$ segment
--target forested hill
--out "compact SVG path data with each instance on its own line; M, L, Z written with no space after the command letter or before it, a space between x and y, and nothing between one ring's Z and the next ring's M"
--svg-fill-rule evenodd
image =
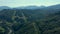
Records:
M33 10L29 9L4 9L0 11L0 34L59 34L60 32L60 10L56 9L57 10L53 9L49 9L51 10L43 9L45 10L41 9L37 9ZM47 8L48 8L48 7L47 6ZM51 12L50 13L50 11L51 11ZM55 12L54 13L54 11L55 11Z

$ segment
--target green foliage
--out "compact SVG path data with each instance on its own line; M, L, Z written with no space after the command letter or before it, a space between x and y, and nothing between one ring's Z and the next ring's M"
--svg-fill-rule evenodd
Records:
M18 10L14 10L8 9L10 10L5 9L5 10L0 11L0 33L3 33L4 31L4 34L55 34L60 33L60 12L54 13L55 14L50 14L46 15L48 14L43 14L41 13L43 11L36 9L38 10L30 10L24 9ZM2 13L2 11L3 11L3 12ZM40 12L40 11L41 11L41 12Z
M0 32L4 33L5 31L5 29L4 28L0 26Z

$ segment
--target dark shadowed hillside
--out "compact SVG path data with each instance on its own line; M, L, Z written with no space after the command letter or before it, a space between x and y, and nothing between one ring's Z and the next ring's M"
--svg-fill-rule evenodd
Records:
M16 8L12 9L2 9L0 12L0 34L59 34L60 32L60 9L59 11L60 8L55 10L55 8L53 9L46 9L49 8L53 8L55 6L50 6L50 7L41 8L32 10L30 9L14 9ZM55 4L56 8L57 6ZM60 5L59 4L59 6L60 6ZM51 12L50 13L50 11L51 11Z

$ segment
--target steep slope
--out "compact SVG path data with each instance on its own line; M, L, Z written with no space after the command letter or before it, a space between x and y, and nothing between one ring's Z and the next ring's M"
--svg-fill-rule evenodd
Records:
M6 34L55 34L60 33L59 30L60 32L60 11L57 11L56 13L44 15L41 13L39 12L41 11L42 13L42 11L37 9L38 10L30 10L24 9L18 10L14 10L8 9L10 10L5 9L1 11L0 12L0 33L3 34L3 33ZM1 29L2 28L4 29ZM3 32L2 33L2 31L3 31Z

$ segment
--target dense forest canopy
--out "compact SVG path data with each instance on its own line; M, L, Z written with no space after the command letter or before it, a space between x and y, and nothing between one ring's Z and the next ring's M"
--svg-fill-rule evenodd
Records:
M59 11L60 8L57 9L53 8L55 9L51 9L47 7L48 8L37 9L31 10L33 9L4 9L0 11L0 34L59 34L60 32L60 9Z

